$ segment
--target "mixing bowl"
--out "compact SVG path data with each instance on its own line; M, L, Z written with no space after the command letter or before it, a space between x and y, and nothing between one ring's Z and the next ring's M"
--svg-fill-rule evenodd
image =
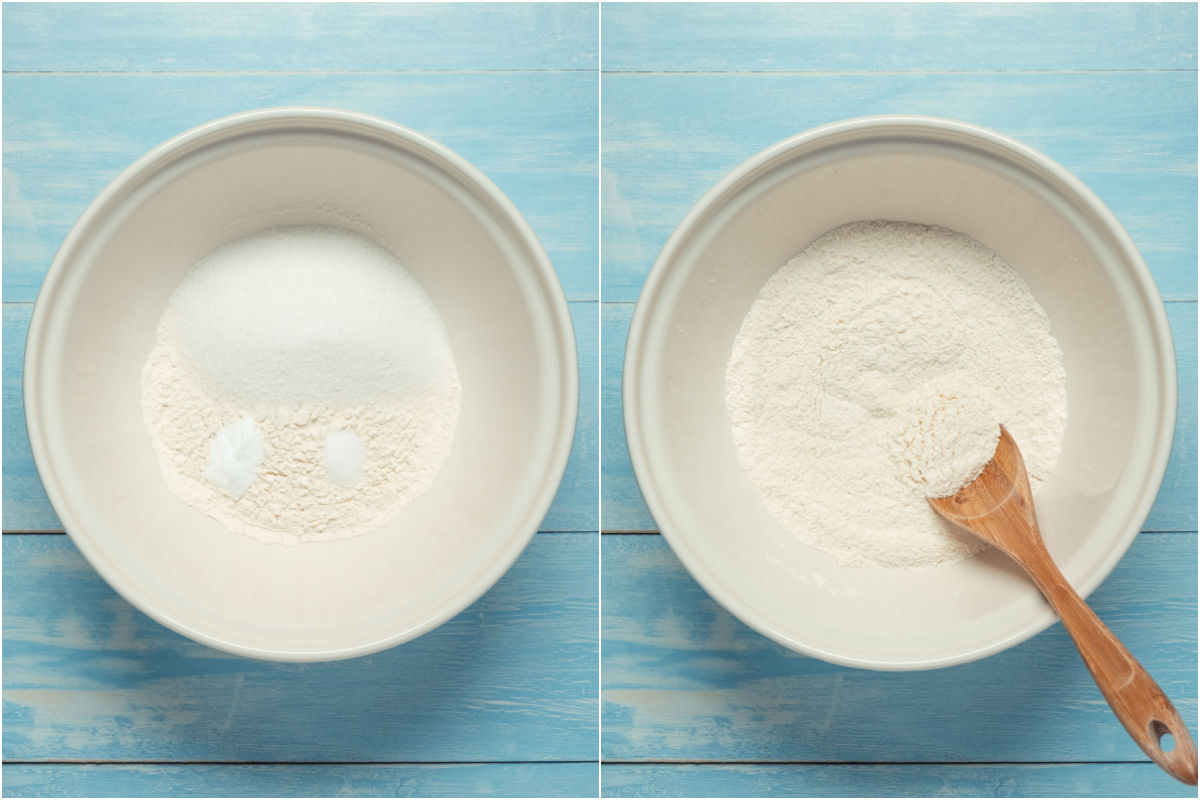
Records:
M100 574L136 607L181 634L234 653L279 660L326 660L360 655L409 640L457 614L498 580L530 540L555 495L571 447L578 397L576 350L566 302L548 258L518 211L483 174L441 145L393 123L351 112L310 108L277 108L244 113L199 126L159 146L128 168L89 205L60 248L38 296L27 341L24 392L32 450L45 488L67 532ZM387 524L356 538L288 546L264 544L227 530L168 491L142 417L140 375L167 300L191 265L220 245L265 228L292 224L333 224L369 237L396 255L425 289L444 321L463 387L461 413L450 453L431 488Z
M1017 141L959 121L888 115L833 123L780 142L743 163L704 196L671 236L647 279L629 330L623 389L627 439L636 477L656 522L683 564L713 597L752 628L797 651L849 666L897 670L939 667L980 658L1021 642L1055 620L1033 585L997 552L928 569L890 570L842 567L786 532L767 510L737 459L724 403L724 374L735 336L759 289L780 266L829 229L857 220L888 219L944 226L976 239L1002 257L1021 275L1047 313L1064 355L1070 418L1059 464L1038 495L1038 512L1048 547L1070 581L1086 596L1105 578L1127 549L1149 512L1165 471L1176 417L1175 356L1165 314L1151 276L1129 237L1097 198L1063 168Z

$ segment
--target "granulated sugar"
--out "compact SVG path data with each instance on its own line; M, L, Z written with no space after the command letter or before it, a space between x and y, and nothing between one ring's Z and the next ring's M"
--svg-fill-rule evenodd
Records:
M192 269L169 300L143 374L143 411L167 484L183 500L232 529L264 541L289 543L362 534L391 518L430 487L448 453L459 413L461 393L453 356L440 318L420 285L393 256L364 237L336 228L304 226L268 230L233 242L213 252Z
M1068 416L1062 355L1044 312L1023 280L1003 260L974 240L947 229L899 222L874 221L849 224L827 233L781 268L762 288L737 335L726 372L726 403L739 460L774 517L800 540L850 567L927 567L976 555L984 545L939 519L924 498L951 494L975 477L994 451L1002 423L1021 447L1035 493L1057 463Z
M192 371L201 388L212 395L245 404L359 403L369 399L402 398L444 380L454 371L453 359L439 316L420 285L392 255L368 239L342 229L319 226L273 228L226 244L199 262L180 284L165 310L160 334Z

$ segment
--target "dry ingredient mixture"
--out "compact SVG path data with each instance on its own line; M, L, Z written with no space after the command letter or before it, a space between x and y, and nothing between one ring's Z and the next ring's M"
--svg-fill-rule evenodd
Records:
M461 394L456 366L441 319L422 288L395 257L365 237L333 227L300 226L271 229L225 244L195 265L169 300L142 375L143 413L167 483L181 499L237 532L268 542L292 543L359 535L390 519L429 488L448 453L459 414Z
M926 567L974 556L986 545L940 520L925 499L952 494L976 476L993 455L1003 423L1021 448L1035 493L1054 467L1060 453L1067 420L1066 386L1061 352L1046 315L1023 280L995 254L972 239L948 229L901 222L873 221L848 224L827 233L777 271L761 290L742 324L726 369L726 401L739 461L776 519L798 539L848 567Z

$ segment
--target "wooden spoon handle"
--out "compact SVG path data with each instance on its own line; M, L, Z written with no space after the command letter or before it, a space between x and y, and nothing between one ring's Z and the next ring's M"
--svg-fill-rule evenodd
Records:
M1112 632L1095 614L1064 577L1048 556L1036 566L1026 565L1027 569L1060 618L1076 645L1093 678L1112 709L1133 739L1152 760L1173 777L1189 785L1197 785L1197 750L1187 727L1172 704L1155 681ZM1164 752L1160 741L1165 734L1173 736L1174 747Z

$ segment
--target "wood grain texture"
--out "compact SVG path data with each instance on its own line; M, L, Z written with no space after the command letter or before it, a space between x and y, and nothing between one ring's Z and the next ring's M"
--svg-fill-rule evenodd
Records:
M543 243L570 300L597 299L598 81L594 72L520 72L516 73L216 74L63 75L5 74L3 81L4 165L3 261L5 302L32 301L61 241L87 205L114 177L152 147L200 123L249 109L295 104L345 108L390 119L440 141L480 169L512 200Z
M602 438L602 529L608 532L658 530L638 488L628 455L621 404L621 376L625 343L634 305L626 303L604 303L602 307L602 338L603 344L601 386ZM1179 391L1176 427L1167 471L1155 502L1142 529L1148 531L1195 531L1197 524L1197 304L1193 302L1168 302L1166 307L1176 352Z
M829 771L814 789L798 789L795 771L780 770L759 783L736 774L725 784L717 780L701 793L703 778L682 785L687 795L893 795L910 777L916 787L930 786L929 764L1037 762L1148 762L1111 714L1059 625L1002 654L958 667L913 673L884 673L839 667L797 654L754 632L715 604L685 572L660 536L620 536L602 539L602 617L604 621L602 757L619 762L854 762L894 764L878 774ZM1196 721L1196 535L1144 534L1092 599L1095 607L1160 681L1194 730ZM1040 794L1037 782L1024 787L999 777L1007 768L981 774L962 773L951 794ZM1099 796L1109 792L1109 776L1097 769L1080 768L1072 782L1044 787L1052 795ZM1183 786L1156 768L1142 774L1142 793L1181 796ZM655 782L638 789L618 783L605 794L655 794ZM1154 576L1154 592L1146 591L1146 576ZM608 788L612 771L607 767L602 782ZM668 782L661 794L673 794Z
M1116 721L1059 624L1002 654L957 667L921 672L890 673L844 668L797 654L756 633L718 606L689 576L660 536L614 535L602 539L602 756L609 761L883 762L1038 762L1145 761L1145 757ZM1106 582L1091 596L1092 605L1158 680L1194 731L1196 723L1196 534L1142 534Z
M602 769L603 797L855 797L876 796L899 797L1194 797L1185 787L1155 776L1156 767L1148 763L1102 763L1098 764L983 764L961 765L929 764L802 764L772 765L702 764L604 765Z
M1153 679L1109 627L1102 622L1064 576L1048 550L1040 531L1027 471L1021 451L1008 430L1002 425L994 454L981 473L951 496L929 498L929 505L945 518L1000 550L1021 566L1052 608L1076 646L1086 667L1112 710L1131 737L1152 760L1175 779L1195 787L1197 780L1197 755L1192 736L1173 705Z
M726 74L653 75L607 74L603 76L602 262L604 302L635 301L645 277L666 240L695 202L731 169L769 145L817 125L863 115L898 113L950 117L989 127L1042 151L1084 181L1111 209L1145 257L1164 299L1195 300L1197 251L1196 154L1197 79L1195 71L1164 72L978 73L766 75Z
M1097 609L1153 672L1195 728L1196 622L1196 66L1195 7L1155 5L605 4L602 9L602 480L604 530L655 530L628 464L620 411L620 372L629 317L645 276L668 236L699 197L731 169L769 144L822 123L866 114L917 113L967 120L1005 133L1041 150L1081 178L1112 209L1143 253L1168 305L1180 373L1180 413L1168 475L1146 526L1174 533L1144 534L1095 598ZM1188 795L1144 758L1113 718L1059 626L1010 651L975 664L927 673L883 674L839 668L794 654L752 632L706 597L658 536L603 536L604 757L625 761L992 762L985 764L623 764L604 767L604 793L611 796ZM1113 763L1001 764L1045 760Z
M25 423L22 394L23 353L32 307L29 303L6 303L3 307L3 483L3 529L7 531L61 531L62 527L44 491L32 458ZM599 515L597 497L599 482L598 452L599 428L598 368L599 352L598 305L594 302L569 303L579 356L580 398L578 418L572 450L560 487L548 512L540 526L541 530L596 532Z
M3 530L41 530L60 531L62 527L46 495L33 461L26 428L22 392L23 355L33 304L7 304L3 304L3 326L0 341L2 365L2 465L3 478L1 482Z
M4 795L11 797L69 797L90 796L125 797L595 797L598 792L598 769L596 763L540 763L502 764L309 765L174 765L68 764L6 765L3 772Z
M928 4L728 3L645 4L605 3L602 10L604 71L791 71L1040 70L1195 69L1196 63L1196 8L1193 4L1120 3L1040 4L1030 7L999 3L958 4L948 7Z
M247 109L293 103L348 108L394 120L443 142L488 175L522 212L546 248L570 300L580 360L580 420L566 474L542 529L594 532L597 523L598 371L598 6L591 4L33 4L3 6L4 217L4 528L51 531L59 527L32 466L20 402L21 361L30 307L54 253L79 214L109 181L148 149L198 123ZM4 773L5 794L142 795L595 795L598 716L596 546L592 536L543 533L495 588L460 616L426 636L388 652L333 665L275 665L228 657L168 632L132 609L99 579L64 536L5 535L4 757L18 760L227 761L231 764L9 764ZM308 765L231 763L243 761L454 762Z
M444 4L362 3L345 8L336 3L60 4L14 3L3 7L4 71L50 71L223 72L267 71L566 70L593 70L597 63L598 5L586 3L515 4Z
M603 303L601 307L601 338L602 344L600 384L601 390L601 530L607 532L656 531L657 526L640 491L631 463L625 434L622 391L623 383L622 376L626 342L634 308L630 303Z
M595 302L574 302L569 304L577 347L579 367L579 407L571 452L560 487L539 529L551 531L577 531L593 534L599 530L599 505L598 500L600 481L598 458L599 454L599 332L599 304Z
M3 537L4 647L3 651L4 759L17 760L437 762L585 761L595 759L597 738L597 552L594 538L568 534L540 534L493 589L461 614L423 637L374 655L328 664L278 664L231 656L190 641L151 621L114 593L90 567L65 535L9 535Z

